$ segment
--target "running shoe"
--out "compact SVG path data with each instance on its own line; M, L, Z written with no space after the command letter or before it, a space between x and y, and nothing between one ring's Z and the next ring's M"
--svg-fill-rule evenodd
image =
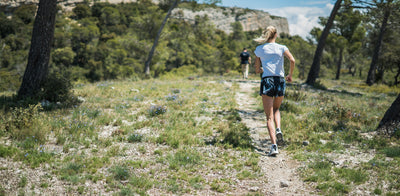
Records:
M276 136L277 142L279 145L283 145L284 143L283 136L282 132L280 128L277 128L276 131Z
M271 156L276 156L274 155L278 154L278 148L276 144L272 144L270 151L268 155Z

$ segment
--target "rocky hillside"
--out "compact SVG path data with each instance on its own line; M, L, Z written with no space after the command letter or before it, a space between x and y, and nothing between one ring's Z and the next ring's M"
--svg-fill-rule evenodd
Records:
M270 15L269 13L257 10L252 10L234 7L232 8L222 7L217 8L207 8L203 10L199 11L192 11L187 9L183 9L179 8L174 10L174 17L181 17L185 20L194 22L194 20L196 15L203 16L207 15L210 20L214 23L217 28L226 32L229 33L232 31L231 23L238 21L242 24L244 31L252 31L257 30L260 28L265 28L270 25L273 25L277 27L278 32L289 33L289 28L287 19L282 17L274 16Z
M264 28L270 25L277 26L278 32L289 33L289 28L287 19L282 17L269 15L269 13L257 10L252 10L234 7L233 8L221 7L218 8L207 8L200 11L193 11L179 8L174 10L173 17L181 18L189 22L193 22L196 15L202 16L207 15L217 28L226 32L229 33L232 31L230 24L234 22L239 21L242 25L244 31L251 31L256 30L260 28ZM39 0L0 0L0 7L7 8L13 8L23 4L39 3ZM84 1L82 0L59 0L59 4L66 10L71 10L75 4ZM101 2L119 3L122 2L128 3L129 2L136 2L136 0L98 0ZM158 0L152 0L156 3L158 3Z

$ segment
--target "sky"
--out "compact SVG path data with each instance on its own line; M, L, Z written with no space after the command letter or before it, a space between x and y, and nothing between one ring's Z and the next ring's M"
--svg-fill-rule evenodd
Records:
M266 11L272 15L280 16L288 18L289 27L290 35L298 35L306 39L309 33L313 27L318 27L322 28L322 26L318 24L319 16L328 17L334 5L335 1L333 0L222 0L221 6L230 7L238 7L254 9Z

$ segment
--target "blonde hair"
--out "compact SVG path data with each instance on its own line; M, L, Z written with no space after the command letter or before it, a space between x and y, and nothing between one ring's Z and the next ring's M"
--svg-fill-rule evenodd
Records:
M259 43L264 43L274 38L277 32L276 28L273 26L269 26L263 31L261 36L253 40Z

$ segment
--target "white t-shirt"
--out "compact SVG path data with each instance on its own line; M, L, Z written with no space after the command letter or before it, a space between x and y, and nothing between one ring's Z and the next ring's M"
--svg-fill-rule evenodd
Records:
M262 77L273 76L279 76L283 77L285 76L284 71L284 52L289 49L285 46L280 44L274 43L265 43L265 44L257 46L255 51L254 52L256 56L260 58L262 66L264 71Z

